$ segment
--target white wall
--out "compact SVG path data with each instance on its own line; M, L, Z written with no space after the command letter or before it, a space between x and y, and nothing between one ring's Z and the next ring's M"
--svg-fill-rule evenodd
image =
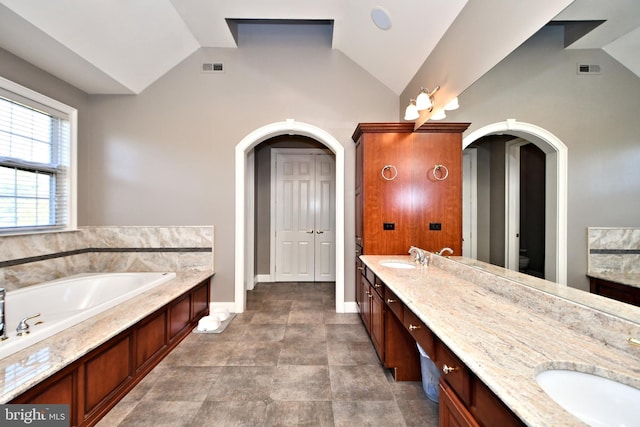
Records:
M640 109L640 79L601 50L563 50L561 26L544 29L505 59L460 95L461 108L448 114L448 121L471 121L468 134L481 127L511 118L542 127L558 137L568 148L568 285L588 290L587 271L587 244L586 231L588 226L637 226L640 216L640 123L637 116ZM600 64L602 75L576 75L577 63Z
M238 49L201 48L138 96L92 96L90 100L90 139L82 142L88 149L89 172L80 179L89 181L89 188L79 196L86 201L79 217L83 224L96 225L178 224L182 225L209 224L216 226L216 275L213 280L212 297L214 301L234 301L234 147L250 132L267 124L290 118L319 127L333 136L346 147L345 232L345 266L353 265L355 249L354 237L354 144L350 138L359 121L395 121L399 107L397 96L343 54L316 40L305 40L303 34L295 37L278 37L275 44L266 37L243 39ZM200 63L207 62L225 62L225 74L201 74ZM353 276L348 273L345 282L345 301L354 301Z

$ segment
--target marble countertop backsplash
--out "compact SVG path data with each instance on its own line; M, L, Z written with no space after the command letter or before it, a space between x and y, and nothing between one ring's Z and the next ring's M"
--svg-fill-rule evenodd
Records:
M529 426L576 426L584 424L563 409L544 392L534 379L537 372L552 368L563 368L593 373L640 388L640 348L631 346L627 341L629 337L640 338L640 325L584 306L462 263L433 255L431 266L412 269L397 269L381 266L380 261L392 259L411 261L409 256L381 256L365 255L360 258L468 367L481 380L518 416Z

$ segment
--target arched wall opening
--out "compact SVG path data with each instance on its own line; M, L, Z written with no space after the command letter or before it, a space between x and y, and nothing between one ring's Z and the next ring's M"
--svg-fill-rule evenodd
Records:
M257 129L246 136L235 147L235 262L234 305L236 313L241 313L245 311L246 303L246 290L253 286L254 266L253 262L254 246L254 217L253 148L265 140L282 135L299 135L309 137L323 144L335 154L336 179L335 204L336 226L336 249L335 253L336 279L335 287L336 301L336 312L344 312L344 220L345 216L344 195L345 165L344 147L335 138L325 131L317 127L291 119L270 124Z
M552 241L547 246L546 252L554 257L554 264L552 270L555 282L566 285L567 281L567 222L568 150L565 144L557 137L544 129L532 124L517 121L512 118L505 121L491 124L478 129L463 138L463 149L484 136L498 134L507 134L524 139L533 143L545 152L547 161L547 177L551 179L554 184L554 190L547 199L547 203L550 203L555 214L547 223L547 236L553 236Z

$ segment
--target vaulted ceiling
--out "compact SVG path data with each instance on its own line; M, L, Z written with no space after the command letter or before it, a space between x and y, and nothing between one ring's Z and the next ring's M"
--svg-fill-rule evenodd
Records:
M602 48L640 77L640 2L632 0L518 0L340 0L10 0L0 0L0 47L91 94L138 94L200 47L239 48L228 20L319 20L332 23L332 48L341 51L397 94L401 94L418 70L430 60L430 54L442 39L451 36L450 31L464 31L464 36L470 38L483 32L496 33L511 50L552 19L564 21L605 21L583 36L584 30L568 48ZM528 30L519 35L501 34L500 21L520 25ZM387 19L391 27L384 31L374 24L371 13L374 8ZM476 6L472 21L467 18L463 29L454 23L469 5ZM479 48L474 57L500 50L499 41ZM536 15L517 12L535 7ZM506 55L493 59L493 65Z

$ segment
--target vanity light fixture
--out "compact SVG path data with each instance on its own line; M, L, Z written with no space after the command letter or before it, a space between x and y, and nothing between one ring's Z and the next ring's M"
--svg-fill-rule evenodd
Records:
M415 120L419 118L419 113L414 99L411 99L409 104L406 108L405 113L404 120Z
M425 110L429 110L433 107L434 101L434 94L441 88L438 86L436 86L433 91L429 91L427 88L421 87L420 93L418 95L416 99L416 108L420 111Z
M409 105L406 107L404 119L410 121L419 119L420 111L423 111L434 112L429 118L435 120L441 120L446 118L445 110L454 110L459 108L458 98L456 97L447 103L444 107L439 110L433 111L435 102L434 96L441 86L437 86L431 91L425 87L421 87L420 92L415 100L411 98Z
M442 120L447 117L446 116L445 109L440 109L431 115L430 119L433 120Z

